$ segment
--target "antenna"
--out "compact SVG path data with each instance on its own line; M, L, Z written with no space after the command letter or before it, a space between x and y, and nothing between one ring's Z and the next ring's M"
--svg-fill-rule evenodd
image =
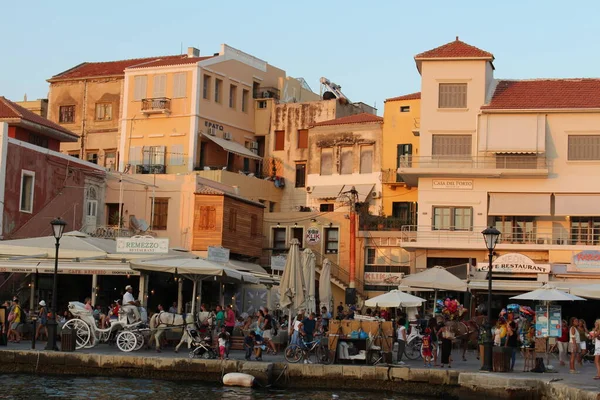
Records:
M180 54L183 54L183 42L180 42Z

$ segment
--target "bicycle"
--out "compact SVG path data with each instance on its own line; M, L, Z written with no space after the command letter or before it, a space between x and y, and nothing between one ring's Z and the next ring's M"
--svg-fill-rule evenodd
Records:
M421 328L417 325L411 325L411 332L407 338L404 353L407 359L412 360L416 360L422 357L422 340L423 336L421 333Z
M330 364L333 360L329 351L328 347L321 343L322 339L319 335L315 335L314 341L307 342L301 337L301 345L295 344L291 344L286 347L284 351L284 356L287 361L291 363L297 363L303 359L311 363L310 357L314 355L316 363L326 364Z

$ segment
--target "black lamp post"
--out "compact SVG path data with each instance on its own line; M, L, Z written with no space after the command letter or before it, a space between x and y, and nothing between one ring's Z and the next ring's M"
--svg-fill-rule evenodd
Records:
M486 336L484 343L484 354L482 371L493 371L493 364L492 360L493 356L493 342L491 328L491 321L492 277L492 272L493 252L501 234L502 233L493 227L488 227L482 232L488 251L488 289L487 312L487 318L485 326Z
M55 248L55 264L53 278L52 304L51 317L47 322L48 334L48 340L45 350L58 350L56 343L57 339L57 321L56 317L57 311L57 284L58 262L58 257L60 241L67 223L59 217L51 221L51 225L53 230L53 235L56 239Z

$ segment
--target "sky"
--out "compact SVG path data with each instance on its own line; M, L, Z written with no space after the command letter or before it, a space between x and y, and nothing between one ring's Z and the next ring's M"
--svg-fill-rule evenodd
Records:
M0 6L4 39L0 41L0 95L15 101L47 97L48 87L47 79L84 61L104 61L175 54L189 46L198 47L204 56L219 52L221 42L235 47L286 71L289 76L304 78L315 92L319 92L319 79L323 76L342 86L342 91L353 102L361 101L377 107L381 116L384 99L420 90L420 78L413 59L414 55L454 40L457 35L463 41L495 54L495 77L519 79L568 77L600 77L600 23L600 1L559 2L554 0L489 2L481 1L416 1L396 0L360 1L352 0L304 1L237 0L217 1L189 0L129 0L93 2L77 0L31 0L26 2L4 2Z

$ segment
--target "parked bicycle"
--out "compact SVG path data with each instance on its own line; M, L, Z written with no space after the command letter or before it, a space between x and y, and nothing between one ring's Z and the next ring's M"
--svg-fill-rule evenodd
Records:
M291 363L296 363L302 360L312 363L329 364L334 360L327 345L322 344L322 338L320 335L316 335L313 341L307 342L302 337L300 345L296 344L289 344L284 351L284 356L287 361Z
M410 325L411 328L409 336L407 338L404 353L407 359L412 360L416 360L422 357L422 340L423 336L421 332L421 327L418 325Z

